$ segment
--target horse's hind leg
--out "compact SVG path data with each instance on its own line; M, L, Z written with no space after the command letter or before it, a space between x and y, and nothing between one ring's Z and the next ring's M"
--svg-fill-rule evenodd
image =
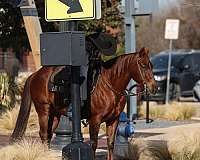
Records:
M113 155L114 145L115 138L117 126L118 124L118 120L116 120L111 123L106 123L106 131L107 137L108 153L107 160L112 160L114 159Z
M48 120L48 131L47 129L48 137L48 144L49 146L53 135L52 128L54 121L54 115L50 114Z
M41 105L41 104L39 105L34 105L37 107L35 107L38 114L39 124L40 127L39 134L42 141L42 143L46 143L47 145L48 141L48 126L49 110L50 106L49 104L45 104Z
M93 153L94 159L95 157L95 152L97 148L98 139L98 135L100 127L101 121L98 120L101 120L95 117L95 119L93 118L92 117L89 121L89 126L90 140L91 145L92 145Z

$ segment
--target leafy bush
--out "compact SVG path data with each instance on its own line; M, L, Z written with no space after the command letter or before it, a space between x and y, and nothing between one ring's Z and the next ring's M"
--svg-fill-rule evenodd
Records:
M8 82L8 78L5 74L1 73L0 74L0 107L3 107L8 105L8 97L7 97L9 85Z
M9 109L13 108L15 105L17 101L17 97L15 97L20 95L20 91L18 86L14 79L13 78L4 73L0 73L0 105L1 109L3 107Z

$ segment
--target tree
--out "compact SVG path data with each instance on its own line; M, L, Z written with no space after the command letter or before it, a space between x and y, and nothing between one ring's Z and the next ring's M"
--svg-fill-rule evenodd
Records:
M25 29L22 22L22 19L20 11L18 8L13 8L12 5L9 4L4 2L5 1L1 1L0 4L0 47L4 49L8 48L12 48L16 51L18 52L22 47L28 48L29 47L28 38L27 38Z
M164 39L165 22L167 18L180 19L180 24L179 39L174 41L173 44L173 48L176 49L181 49L179 48L188 49L196 49L200 48L200 23L199 19L200 15L200 6L198 0L190 0L189 4L187 0L183 1L179 4L179 5L172 8L164 14L160 11L158 14L153 16L153 18L152 22L148 21L146 17L145 18L143 17L137 18L137 23L139 26L137 30L137 47L139 48L143 46L148 46L146 47L150 48L151 52L156 53L169 48L169 41Z
M16 0L1 0L0 5L0 47L5 48L5 49L9 47L13 48L15 51L19 51L22 48L30 48L30 47L26 33L26 31L23 24L23 20L19 8L13 8L16 7ZM88 34L95 31L105 31L113 33L115 33L116 38L121 32L122 23L122 19L118 10L117 7L119 4L120 0L102 0L102 18L99 20L93 20L81 22L79 24L79 29L82 30L87 31ZM44 32L58 31L58 22L47 22L45 21L44 0L38 0L36 1L35 2L37 7L43 33Z

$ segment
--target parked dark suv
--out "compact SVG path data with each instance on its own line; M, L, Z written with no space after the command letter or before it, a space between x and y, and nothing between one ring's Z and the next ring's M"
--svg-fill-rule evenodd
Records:
M200 50L173 50L172 52L171 73L170 81L169 96L170 100L179 100L180 96L186 97L191 96L193 96L193 88L195 84L200 78ZM156 55L151 58L151 61L153 65L153 72L158 86L158 90L156 95L150 96L150 100L155 101L160 101L164 102L165 101L167 77L168 59L168 55L169 51L164 51Z

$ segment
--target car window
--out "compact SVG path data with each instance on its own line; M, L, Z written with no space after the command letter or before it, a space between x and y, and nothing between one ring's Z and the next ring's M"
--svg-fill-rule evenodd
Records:
M196 54L194 54L193 57L193 65L194 69L200 70L200 53Z
M153 68L156 69L167 69L168 65L168 58L169 58L168 54L164 54L162 55L157 55L152 57L151 59L152 65L153 63ZM172 58L171 65L172 68L177 66L182 59L183 59L184 55L176 54L172 54Z

